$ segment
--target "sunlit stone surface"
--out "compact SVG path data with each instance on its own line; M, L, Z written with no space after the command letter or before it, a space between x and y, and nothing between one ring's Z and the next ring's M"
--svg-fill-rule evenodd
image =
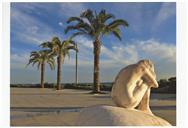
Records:
M168 122L156 116L151 115L138 110L131 110L119 107L111 106L93 106L83 109L81 112L76 123L76 125L81 126L171 126Z
M157 79L156 81L156 76L153 63L149 60L142 60L138 62L138 63L130 65L124 68L120 71L116 77L112 90L111 95L113 100L117 106L93 106L86 108L81 111L77 121L76 120L76 125L83 126L171 126L168 122L161 118L154 115L150 109L149 105L150 93L151 88L157 88L158 86Z

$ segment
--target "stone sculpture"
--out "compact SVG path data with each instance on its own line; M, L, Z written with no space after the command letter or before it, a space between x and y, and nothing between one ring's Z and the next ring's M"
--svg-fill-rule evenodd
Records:
M81 126L170 126L172 125L163 119L154 115L153 114L150 109L149 105L150 91L152 87L157 89L158 85L157 80L156 81L156 76L153 63L149 60L142 60L138 62L138 63L130 65L122 69L119 73L115 79L114 86L113 84L111 95L113 100L117 106L105 106L103 105L93 106L85 108L81 111L77 121L76 120L76 125Z
M93 106L85 108L81 111L75 125L80 126L171 126L168 122L161 118L150 114L148 114L138 110L133 110L127 109L120 107L112 106L100 105L96 105L98 106Z
M158 86L158 84L156 79L156 75L154 71L154 67L153 63L149 60L142 60L138 62L138 63L130 65L122 69L117 76L113 85L111 95L113 100L116 104L119 107L123 107L129 109L133 109L138 106L138 109L141 110L150 114L152 114L152 113L149 107L149 103L150 91L151 87L157 88Z

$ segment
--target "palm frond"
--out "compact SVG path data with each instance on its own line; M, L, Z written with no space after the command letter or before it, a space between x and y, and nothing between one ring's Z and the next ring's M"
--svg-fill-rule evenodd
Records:
M43 49L45 50L36 51L32 51L30 57L28 64L27 63L26 67L31 64L32 64L33 67L36 63L37 64L37 68L39 69L42 63L48 62L49 60L50 63L54 62L54 57L53 59L54 55L52 53L51 55L51 50L49 49Z
M37 69L39 70L41 65L40 61L39 63L38 61Z
M87 35L95 39L97 38L99 39L104 35L110 33L111 33L117 37L117 38L121 40L121 32L119 29L120 26L128 27L129 26L127 21L122 19L116 19L115 21L115 17L113 14L107 13L104 9L102 10L98 13L89 9L87 9L87 10L81 13L80 16L81 17L73 17L69 18L68 22L66 23L69 23L73 21L77 21L75 25L68 26L65 30L65 34L66 33L69 31L75 31L75 30L77 31L73 33L71 37L71 39L77 36L82 35ZM109 23L106 22L109 20L111 20L109 19L113 20Z
M64 52L64 57L68 56L69 60L70 58L70 54L68 49L64 49L63 54Z
M52 48L52 43L48 41L46 42L44 42L39 45L39 47L46 48Z
M60 39L57 37L53 37L52 40L52 45L60 45L61 43Z
M66 47L70 45L70 40L64 40L62 44L62 48L63 50L67 48Z
M54 60L49 59L47 62L52 70L56 69L55 68L55 60L53 59Z
M121 40L121 32L119 28L117 28L112 31L112 32L115 36L116 37L120 40Z
M70 50L76 50L74 51L79 52L77 47L75 46L68 46L67 49Z
M79 32L88 33L92 33L93 31L93 30L92 26L87 23L84 23L80 22L75 25L68 26L68 27L64 30L65 34L69 32L71 30L77 30Z
M115 20L108 25L109 28L113 28L117 27L121 25L125 27L128 27L129 26L128 22L122 19L119 19Z
M75 32L77 33L73 33L70 38L71 39L75 38L76 36L83 35L89 35L87 33L79 32Z
M65 34L69 32L71 30L76 30L80 32L87 33L89 31L91 31L91 29L87 26L84 24L80 24L73 26L69 26L64 30Z
M86 18L90 23L93 23L94 22L94 18L93 11L89 9L87 9L87 10L82 13L81 13L80 17L82 18Z
M115 16L112 14L107 14L105 10L104 9L100 11L99 16L98 16L101 22L102 23L103 23L110 19L115 19Z
M75 21L84 23L83 19L82 19L79 17L71 17L67 20L67 24L68 23Z

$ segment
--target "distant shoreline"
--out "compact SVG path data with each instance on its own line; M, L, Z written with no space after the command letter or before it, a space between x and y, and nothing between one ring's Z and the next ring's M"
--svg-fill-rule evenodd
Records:
M176 94L176 83L159 83L159 88L155 89L152 89L152 93L165 93ZM87 90L92 90L93 88L93 83L77 83L79 84L71 83L65 83L60 86L64 89L70 89ZM40 88L40 84L10 84L10 87L13 88ZM111 91L111 90L113 83L111 82L104 82L106 83L101 83L101 91ZM56 88L56 84L54 83L45 83L44 87L47 88L54 88L54 89Z

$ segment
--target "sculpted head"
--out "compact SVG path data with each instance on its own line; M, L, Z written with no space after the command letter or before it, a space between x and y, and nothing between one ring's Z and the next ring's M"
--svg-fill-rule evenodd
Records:
M141 60L136 64L144 66L145 68L149 68L154 71L154 63L153 65L152 61L148 60Z
M154 71L154 63L153 65L152 61L148 60L140 60L137 64L138 66L144 70L146 75L142 78L146 81L144 82L146 82L151 85L151 87L157 88L158 86L157 80L156 79L156 75Z

